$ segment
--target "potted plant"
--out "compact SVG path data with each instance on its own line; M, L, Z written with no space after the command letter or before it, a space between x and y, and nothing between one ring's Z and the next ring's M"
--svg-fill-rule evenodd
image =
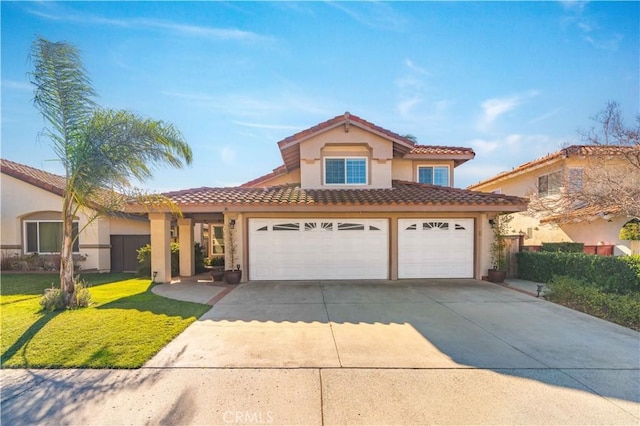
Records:
M224 273L225 281L229 284L237 284L241 281L242 273L240 268L240 264L236 264L237 256L237 247L235 237L235 231L234 227L231 223L228 229L228 242L226 243L226 247L228 250L228 256L229 254L231 268L227 269ZM235 265L235 269L233 269L233 265Z
M508 265L507 253L506 252L507 247L505 238L508 233L509 225L513 217L507 214L498 214L493 221L492 227L493 229L493 241L490 248L492 268L488 270L488 281L495 283L502 283L506 277Z
M219 281L223 281L225 273L224 270L224 257L214 257L211 262L211 275L214 282Z

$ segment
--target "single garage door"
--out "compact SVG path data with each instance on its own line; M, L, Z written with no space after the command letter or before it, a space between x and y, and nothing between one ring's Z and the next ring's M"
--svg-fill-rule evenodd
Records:
M369 279L386 279L388 275L388 219L249 219L249 271L251 280Z
M473 278L474 252L474 219L398 219L398 256L399 260L398 271L399 278Z

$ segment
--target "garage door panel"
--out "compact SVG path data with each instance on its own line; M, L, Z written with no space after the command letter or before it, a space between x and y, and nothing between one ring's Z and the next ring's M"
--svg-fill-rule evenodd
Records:
M473 248L474 242L473 219L430 219L399 219L398 224L398 251L399 255L398 270L399 278L473 278Z
M250 280L274 280L373 278L383 279L388 277L388 221L384 219L320 219L249 219L249 264Z

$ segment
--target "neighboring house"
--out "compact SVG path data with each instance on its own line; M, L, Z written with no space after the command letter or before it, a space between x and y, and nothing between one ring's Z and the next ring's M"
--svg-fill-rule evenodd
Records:
M36 254L50 258L55 263L56 254L60 250L62 226L62 197L65 186L65 178L51 173L0 158L1 172L1 232L0 247L3 257L10 257ZM87 215L81 213L74 227L75 232L82 230L74 245L74 257L81 268L85 270L110 271L135 271L137 267L136 249L150 242L148 221L144 216L127 214L110 215L99 218L87 225Z
M546 199L551 200L555 197L561 197L562 192L572 188L582 191L582 184L593 184L591 180L582 178L588 168L604 167L613 171L626 161L624 155L631 148L611 146L573 145L519 166L510 171L504 172L468 187L468 189L492 193L499 193L539 199L542 205ZM607 253L599 248L612 248L610 255L630 254L638 250L636 242L619 240L620 229L632 218L620 213L620 209L613 207L604 208L597 205L585 205L559 212L547 213L530 209L526 212L515 214L510 226L513 233L524 235L524 246L538 246L545 242L580 242L590 247L591 252Z
M470 148L416 145L412 140L346 113L286 138L278 143L284 164L271 172L239 187L225 188L195 188L165 194L179 206L184 216L175 221L168 210L149 213L151 224L152 268L159 283L171 280L169 247L172 223L178 222L180 247L192 245L194 224L205 223L211 227L212 240L210 250L225 255L227 268L238 265L243 269L243 280L448 278L482 278L490 266L489 250L492 234L489 221L498 211L518 212L526 209L527 200L519 197L470 191L453 187L455 179L454 169L476 155ZM194 274L193 252L180 250L180 275L189 276ZM229 249L232 245L237 250L232 262ZM145 212L141 206L132 206L132 211ZM229 232L233 228L234 240L229 242Z

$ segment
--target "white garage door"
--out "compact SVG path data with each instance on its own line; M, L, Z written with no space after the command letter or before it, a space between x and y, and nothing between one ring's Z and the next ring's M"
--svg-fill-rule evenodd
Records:
M398 224L398 250L399 256L398 274L399 278L473 278L474 250L474 219L399 219Z
M249 271L251 280L299 280L322 279L388 279L388 220L384 219L249 219Z

